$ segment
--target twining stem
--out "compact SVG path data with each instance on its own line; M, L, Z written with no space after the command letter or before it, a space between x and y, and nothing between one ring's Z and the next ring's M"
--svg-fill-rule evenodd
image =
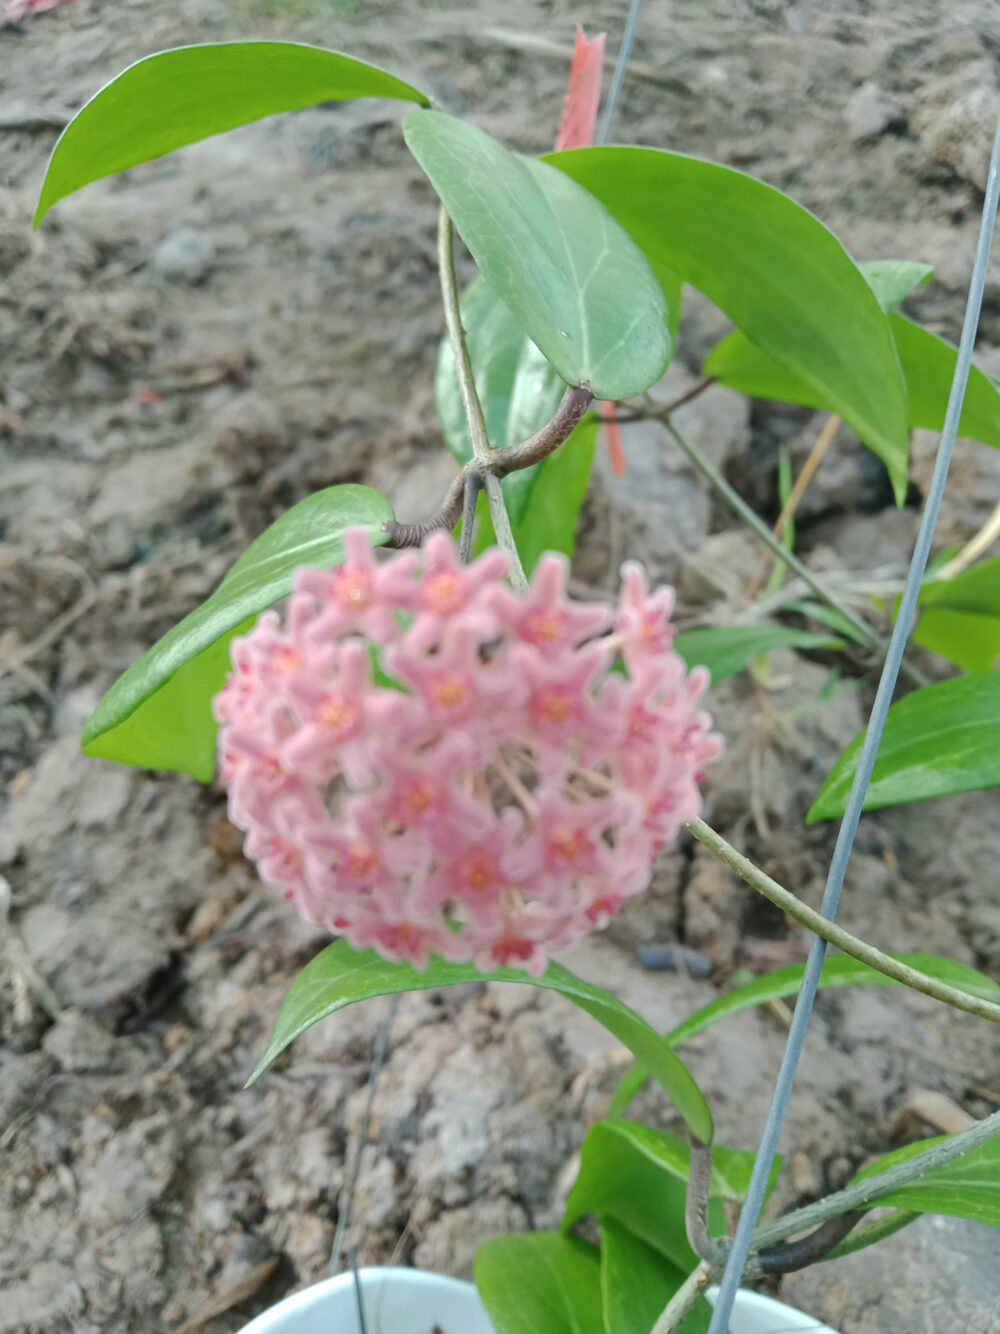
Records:
M1000 1110L912 1157L896 1164L880 1173L855 1181L840 1191L759 1227L754 1235L753 1250L759 1252L789 1237L815 1227L846 1212L868 1208L893 1191L949 1163L1000 1135Z
M719 1244L709 1231L708 1212L712 1174L712 1148L692 1135L690 1141L690 1159L685 1212L685 1223L687 1238L692 1250L702 1259L710 1263L719 1259L721 1255Z
M453 235L452 221L443 206L439 211L438 232L438 253L440 280L446 325L470 436L474 462L484 464L493 452L488 439L484 415L477 392L460 312L457 279L454 262Z
M567 389L553 417L539 430L522 442L507 447L501 451L504 474L531 466L545 458L569 436L582 419L593 400L593 393L588 383ZM492 465L496 458L495 452L490 461Z
M716 1276L708 1263L703 1263L688 1276L662 1312L650 1334L674 1334L704 1295L705 1289Z
M882 1240L912 1223L923 1215L919 1213L896 1208L883 1217L861 1225L853 1229L843 1241L822 1258L828 1260L841 1258Z
M478 496L483 484L481 475L477 472L471 472L465 475L461 527L459 545L459 563L468 564L471 557L475 519Z
M508 577L512 586L517 589L527 589L528 583L514 538L504 500L500 479L488 472L483 478L491 518L498 545L507 554L509 561Z
M757 1228L746 1273L757 1278L763 1275L762 1255L788 1238L806 1232L831 1242L846 1226L846 1221L826 1230L825 1225L846 1215L852 1226L848 1238L814 1259L832 1259L852 1252L894 1233L920 1215L906 1210L896 1210L885 1218L855 1228L856 1215L873 1207L888 1194L979 1147L1000 1135L1000 1110L972 1126L881 1172L854 1182L842 1190ZM702 1262L686 1279L659 1317L650 1334L675 1334L702 1295L707 1284L717 1279L723 1265L718 1261Z
M797 921L842 951L901 984L965 1012L1000 1023L1000 1005L963 991L887 955L825 918L775 881L735 849L703 820L696 818L685 825L692 835L748 884Z
M848 1210L828 1220L799 1240L780 1243L775 1247L757 1255L756 1267L764 1274L775 1275L796 1272L828 1257L832 1250L845 1239L859 1225L865 1210Z
M388 546L393 549L419 546L430 533L441 530L450 531L461 518L466 479L475 473L482 481L487 477L498 479L540 461L556 450L570 435L592 400L592 392L588 386L568 387L556 412L547 424L524 442L501 449L490 449L486 461L469 460L454 478L438 511L432 518L423 523L405 524L392 520L383 525L390 536ZM478 403L474 382L470 379L467 386Z
M842 420L838 414L831 413L819 434L781 510L772 530L775 537L780 541L824 455L837 432ZM747 599L754 599L768 574L769 557L764 555L747 589ZM778 568L776 561L773 568Z

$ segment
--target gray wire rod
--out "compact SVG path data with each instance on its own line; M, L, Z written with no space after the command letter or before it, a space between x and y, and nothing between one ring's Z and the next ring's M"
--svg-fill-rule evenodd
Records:
M822 915L831 921L835 917L843 883L909 633L944 492L961 413L979 319L1000 192L1000 118L998 114L977 248L956 364L941 439L910 566L851 790L837 840L821 905ZM811 946L771 1104L743 1208L722 1279L708 1334L726 1334L765 1194L819 982L827 942L817 937Z

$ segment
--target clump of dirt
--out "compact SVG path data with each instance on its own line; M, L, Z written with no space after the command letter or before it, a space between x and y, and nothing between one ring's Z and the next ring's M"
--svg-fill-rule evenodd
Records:
M0 864L11 898L0 979L0 1334L225 1334L291 1289L325 1274L384 1003L357 1006L310 1031L259 1085L243 1090L289 980L324 941L253 880L215 789L82 758L80 726L114 677L212 588L245 544L289 505L320 485L362 480L387 490L404 519L429 513L451 474L434 421L430 385L439 330L432 195L401 142L398 107L377 102L327 106L245 127L66 199L36 233L29 223L47 154L68 114L124 65L153 50L203 39L278 36L322 43L385 64L529 153L549 147L563 94L572 21L621 33L625 0L571 14L562 7L394 5L391 31L380 6L238 0L78 0L0 31L0 776ZM970 148L995 103L996 19L985 0L909 4L904 20L887 0L835 12L813 0L734 7L647 8L617 124L619 137L707 155L757 173L818 212L860 258L909 257L935 263L938 279L909 308L942 333L956 334L978 223L981 157ZM506 1231L555 1225L585 1128L605 1112L621 1063L601 1029L553 995L490 985L403 997L393 1025L348 1235L364 1264L400 1261L467 1275L479 1240ZM895 1110L914 1089L933 1088L980 1116L998 1099L1000 1063L984 1032L918 997L878 988L821 998L784 1139L789 1170L777 1207L841 1183L865 1156L887 1147ZM713 690L710 703L729 750L708 783L708 818L779 878L815 899L828 861L833 830L802 825L812 793L863 717L868 681L820 699L830 661L775 653L769 694L741 675ZM612 932L581 944L566 961L667 1028L713 995L735 966L766 967L803 956L806 938L685 842L665 859L654 888ZM931 948L996 971L1000 961L995 885L995 793L867 818L845 895L845 923L885 948ZM607 591L627 555L680 585L680 620L725 624L757 555L653 426L632 427L624 480L601 464L581 526L576 578ZM987 1327L1000 1248L995 1232L929 1219L874 1251L785 1280L786 1297L848 1334ZM880 467L843 437L811 490L797 540L816 567L902 573L917 511L893 511ZM776 512L776 444L800 458L821 425L811 413L743 402L716 389L689 405L686 426L755 503ZM784 1037L780 1016L764 1011L729 1021L686 1050L728 1143L755 1146ZM994 504L999 454L967 443L957 455L941 541L964 541ZM668 390L687 383L726 321L707 302L691 298ZM639 970L639 946L680 942L710 960L714 979ZM982 338L985 357L1000 366L1000 288L989 284ZM673 1111L648 1090L636 1110L673 1126ZM927 482L927 443L914 449L913 498Z

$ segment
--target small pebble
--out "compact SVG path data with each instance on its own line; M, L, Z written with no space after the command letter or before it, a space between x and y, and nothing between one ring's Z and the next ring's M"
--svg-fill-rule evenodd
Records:
M160 243L153 254L153 267L164 277L171 280L196 285L205 279L214 261L214 247L210 238L203 232L188 227L170 232Z

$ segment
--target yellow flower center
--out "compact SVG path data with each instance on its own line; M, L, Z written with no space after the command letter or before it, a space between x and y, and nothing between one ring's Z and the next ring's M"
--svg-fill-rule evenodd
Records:
M587 838L585 832L580 828L564 827L555 830L550 841L550 847L555 854L566 861L574 861L580 858L587 850Z
M455 708L466 699L469 693L469 686L467 681L461 676L455 673L450 673L439 678L434 684L434 696L438 704L445 708Z
M362 569L356 570L344 568L339 571L336 578L335 593L337 600L346 608L354 610L363 610L371 604L371 579L368 571Z
M480 893L484 892L490 888L494 881L493 867L486 859L470 862L466 872L466 881L470 889Z
M561 618L555 613L536 612L529 618L529 636L535 643L553 643L559 639L562 631Z
M566 721L571 717L573 710L572 702L564 692L553 690L542 692L540 703L540 712L547 721L555 723L561 723Z
M348 732L356 726L360 717L360 710L357 703L343 695L337 694L329 697L319 709L319 719L323 725L340 734Z
M426 605L434 612L444 615L460 610L464 606L466 599L465 590L461 578L457 573L449 571L431 577L425 582L424 595Z

